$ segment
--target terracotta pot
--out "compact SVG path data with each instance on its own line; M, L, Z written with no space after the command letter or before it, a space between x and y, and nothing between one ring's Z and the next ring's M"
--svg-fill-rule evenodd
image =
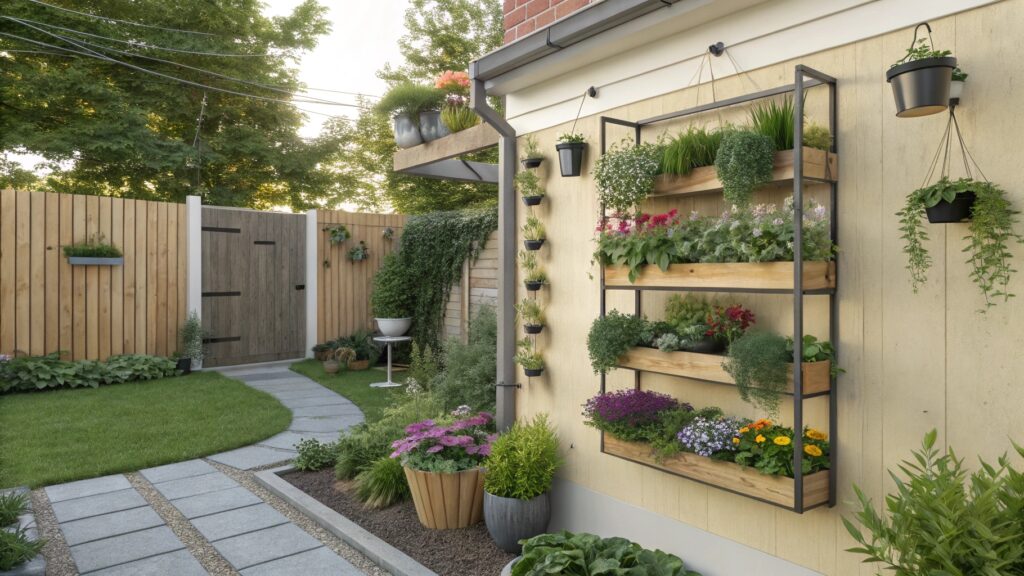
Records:
M353 360L349 361L348 365L348 369L355 371L361 371L369 369L369 362L368 358L363 360Z
M337 374L340 370L340 364L337 360L333 359L328 359L323 361L323 368L325 373L330 374Z
M448 529L463 528L476 524L481 521L483 515L484 479L484 469L477 468L456 473L440 473L426 472L404 467L405 474L408 482L419 521L426 527L432 529Z

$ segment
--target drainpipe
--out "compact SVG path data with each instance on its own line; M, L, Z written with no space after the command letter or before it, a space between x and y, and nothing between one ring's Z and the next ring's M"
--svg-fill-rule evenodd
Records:
M485 122L493 127L499 134L499 177L498 181L499 203L498 300L496 312L498 325L497 344L497 407L496 422L499 432L513 425L516 417L515 396L517 376L513 359L516 349L516 334L514 316L514 306L516 291L516 212L517 206L513 181L515 174L515 160L517 156L516 130L495 110L488 104L484 82L476 78L477 62L471 62L469 69L471 84L471 107Z

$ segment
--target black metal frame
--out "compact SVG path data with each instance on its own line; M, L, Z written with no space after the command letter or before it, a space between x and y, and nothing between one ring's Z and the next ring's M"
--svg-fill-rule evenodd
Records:
M831 153L837 153L837 79L803 65L796 65L794 83L661 115L634 122L604 116L600 117L601 137L601 154L607 150L606 127L610 124L634 128L636 143L640 144L643 128L654 124L793 92L795 105L793 194L794 220L800 224L794 228L794 286L793 290L638 287L607 287L603 266L600 271L600 313L603 318L607 312L606 291L611 290L635 290L635 315L641 315L642 293L648 290L708 292L721 291L768 294L793 294L794 341L798 343L803 340L804 295L826 295L829 299L829 334L838 362L838 302L835 289L817 290L802 290L803 268L802 241L804 182L808 180L830 185L830 233L832 242L838 245L837 181L805 177L803 171L804 95L809 88L825 85L828 89L829 127L832 138ZM829 396L829 437L830 443L829 508L836 505L837 455L837 400L836 375L830 376L830 392L804 396L802 371L796 368L793 372L793 405L794 447L794 506L784 506L747 494L722 487L718 488L800 513L822 505L805 507L803 500L803 436L800 432L804 426L803 400L825 395ZM802 360L802 346L796 345L794 349L794 366L799 366ZM635 388L640 389L642 370L634 370ZM601 393L606 391L606 376L601 375ZM605 454L604 437L602 433L601 450ZM839 267L837 261L835 269L837 284ZM623 458L639 464L648 465L628 458ZM606 215L602 205L602 218Z

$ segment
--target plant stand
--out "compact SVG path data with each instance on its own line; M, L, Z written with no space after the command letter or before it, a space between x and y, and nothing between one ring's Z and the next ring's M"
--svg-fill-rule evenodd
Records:
M370 387L377 388L390 388L402 386L402 383L396 383L392 381L392 373L393 369L392 360L392 346L394 343L411 341L413 339L408 336L381 336L372 338L376 342L385 343L387 351L387 378L385 382L370 383Z

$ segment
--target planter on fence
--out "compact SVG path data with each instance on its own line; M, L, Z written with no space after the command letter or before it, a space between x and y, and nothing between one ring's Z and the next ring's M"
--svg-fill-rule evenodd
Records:
M419 521L427 528L436 529L464 528L478 523L483 515L483 491L484 471L481 467L454 473L440 473L426 472L404 467L406 478L408 482Z
M398 147L404 149L413 147L422 144L423 140L419 128L413 120L408 114L398 114L393 117L393 129L396 143Z
M484 517L488 532L499 548L509 552L517 553L521 551L520 541L546 532L551 517L551 509L549 493L545 493L528 500L501 497L485 492L484 499Z
M892 88L898 117L916 117L933 114L945 111L949 104L951 83L953 71L957 66L957 58L947 56L913 60L890 68L885 75Z
M573 177L580 176L581 172L583 156L586 146L586 142L564 142L556 144L559 159L561 177Z
M634 283L629 281L629 268L625 266L605 266L605 286L614 287L665 288L701 288L779 290L792 290L794 286L794 262L760 262L756 263L715 263L671 264L665 272L655 266L646 266ZM835 262L817 261L804 261L803 266L803 290L819 290L835 288Z
M533 292L538 291L543 287L545 283L541 281L525 281L524 284L527 291Z
M112 257L108 258L104 257L92 257L70 256L67 259L69 264L73 266L119 266L123 265L124 259L123 257Z

